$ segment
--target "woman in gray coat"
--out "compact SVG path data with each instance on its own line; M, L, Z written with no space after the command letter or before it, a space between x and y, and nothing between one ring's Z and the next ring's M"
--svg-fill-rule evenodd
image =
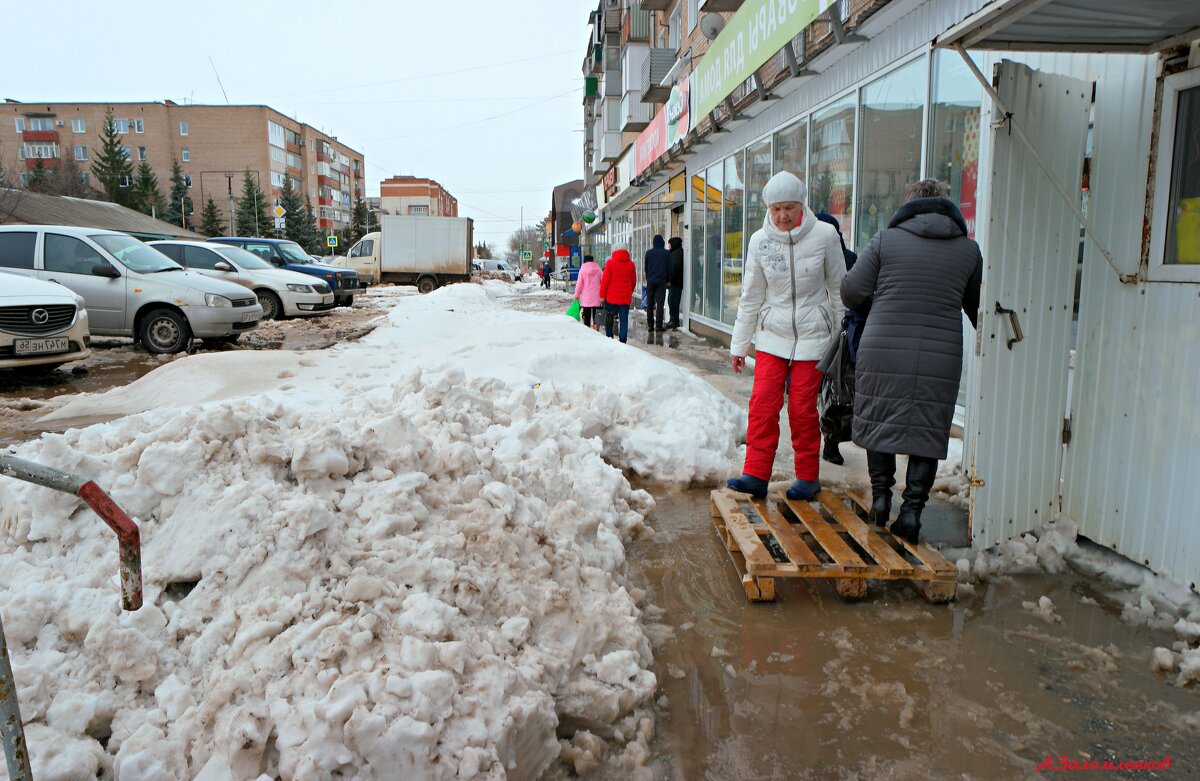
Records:
M914 183L887 228L875 235L859 255L854 268L842 279L841 294L844 305L855 310L869 303L871 314L866 323L857 356L853 441L866 450L873 497L871 519L880 526L888 523L897 453L909 456L902 507L890 531L914 544L918 541L921 513L929 496L939 460L945 458L962 368L962 310L975 325L979 303L982 262L979 246L967 236L966 224L957 205L947 198L948 187L933 179Z

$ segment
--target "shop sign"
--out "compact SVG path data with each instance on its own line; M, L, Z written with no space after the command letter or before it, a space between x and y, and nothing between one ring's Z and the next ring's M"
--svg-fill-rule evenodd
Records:
M833 4L836 0L746 0L714 41L693 74L694 107L696 116L705 116L814 20Z
M652 163L665 153L668 148L684 137L690 128L691 113L689 79L685 78L674 88L666 105L660 110L647 128L640 134L635 143L635 155L634 176L638 176Z
M612 198L618 192L617 179L617 167L614 163L608 170L604 176L603 181L604 191L606 198Z

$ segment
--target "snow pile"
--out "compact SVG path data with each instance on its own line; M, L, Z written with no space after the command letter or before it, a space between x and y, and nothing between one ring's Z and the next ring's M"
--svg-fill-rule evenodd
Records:
M656 682L637 599L623 586L624 541L641 530L654 500L632 487L614 464L687 481L726 467L740 425L734 407L691 376L560 318L504 312L477 286L461 285L434 295L400 300L390 323L360 343L319 354L225 352L172 362L131 386L86 401L107 415L173 405L21 445L17 455L93 478L142 526L146 605L134 614L119 613L116 550L111 533L73 497L13 481L0 482L0 604L38 778L186 779L320 778L536 778L558 759L584 771L603 760L631 771L647 759Z

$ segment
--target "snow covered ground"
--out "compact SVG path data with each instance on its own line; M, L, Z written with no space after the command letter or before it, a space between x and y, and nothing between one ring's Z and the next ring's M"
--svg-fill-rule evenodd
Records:
M557 761L584 771L605 757L634 776L646 757L656 685L638 590L624 585L624 543L642 532L654 500L631 487L621 470L669 481L713 480L736 470L745 413L689 372L591 332L563 316L513 312L492 300L512 285L455 285L425 297L374 295L391 309L388 323L360 341L317 353L239 351L196 355L167 364L126 387L68 403L51 414L56 419L124 417L20 445L16 455L96 479L142 527L146 606L132 615L120 613L115 541L95 516L72 497L9 480L0 482L0 601L36 775L41 781L290 778L535 778Z

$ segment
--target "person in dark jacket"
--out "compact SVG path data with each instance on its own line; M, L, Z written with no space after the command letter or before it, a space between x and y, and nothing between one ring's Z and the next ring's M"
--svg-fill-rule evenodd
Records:
M665 247L665 239L660 235L654 235L651 248L644 255L644 277L647 290L647 327L649 331L664 331L664 311L667 287L671 274L671 256Z
M904 202L884 229L873 237L841 284L842 303L853 309L871 306L857 354L853 441L866 449L873 499L870 515L878 526L888 524L897 453L909 456L902 506L890 531L914 544L918 540L921 515L934 480L938 460L945 458L962 368L962 311L976 325L983 262L978 245L969 236L959 207L947 198L947 185L932 179L911 184Z
M852 309L845 309L841 323L842 330L847 332L850 366L855 366L857 349L861 336L861 329L865 321L865 311L860 312ZM817 219L833 226L837 232L847 271L853 268L858 255L847 248L840 227L839 221L829 213L820 212L815 215ZM844 465L844 459L840 452L838 441L825 437L822 453L822 459L837 465Z
M543 263L541 272L542 282L542 286L548 289L551 287L551 280L552 266L550 260L546 259Z
M681 237L671 237L668 241L668 248L671 259L671 272L668 284L668 295L669 320L665 328L672 329L677 329L681 327L680 310L684 281L684 261L683 243Z

